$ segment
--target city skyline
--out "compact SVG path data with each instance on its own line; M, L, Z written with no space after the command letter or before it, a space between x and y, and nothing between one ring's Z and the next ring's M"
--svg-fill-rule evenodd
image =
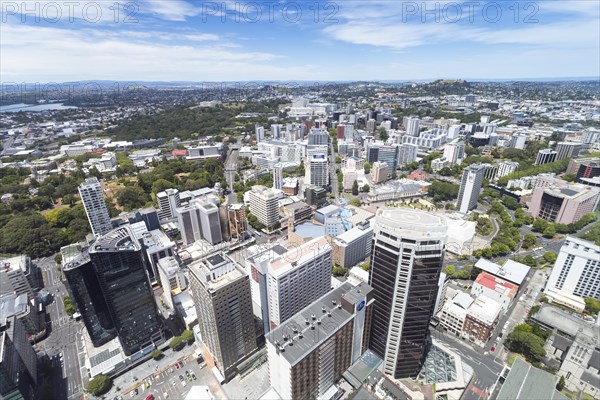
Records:
M597 76L600 46L598 20L600 9L596 3L587 1L562 2L550 1L505 3L493 2L400 2L378 1L365 4L358 2L222 2L158 1L104 2L84 1L75 3L42 1L32 2L26 8L22 3L2 0L1 5L2 63L0 67L4 83L92 80L193 81L311 80L334 81L375 80L423 80L441 78L484 79L522 79Z

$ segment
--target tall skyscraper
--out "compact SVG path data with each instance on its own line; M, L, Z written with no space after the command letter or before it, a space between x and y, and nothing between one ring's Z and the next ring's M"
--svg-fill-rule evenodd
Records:
M569 142L558 142L556 148L556 154L557 152L556 161L565 159L569 159L577 157L582 147L581 143Z
M77 244L62 247L61 254L63 258L62 269L68 282L68 288L71 295L75 301L89 335L94 346L100 346L106 343L115 337L116 333L112 319L95 271L88 252L88 248L83 248Z
M179 229L181 233L184 244L190 244L202 239L211 244L216 244L223 241L220 225L220 219L218 207L214 204L210 202L198 199L194 199L186 207L180 207L175 210L175 215L178 219Z
M312 240L298 247L292 248L268 263L268 270L269 316L271 328L278 326L299 311L330 290L331 284L332 248L323 236Z
M419 146L417 145L406 143L404 143L398 146L398 165L401 166L412 163L416 160Z
M279 196L276 191L260 185L252 186L249 196L250 196L250 212L264 225L269 228L279 224L279 217L278 202Z
M542 165L547 163L551 163L557 160L557 152L552 150L553 149L544 149L538 151L534 165Z
M100 237L90 246L89 255L110 315L126 355L130 355L165 339L164 338L152 289L147 275L141 246L128 226L124 226L113 230L107 234Z
M473 164L464 169L461 181L457 204L457 208L461 213L466 213L476 207L487 168L485 164Z
M371 264L370 286L374 289L375 306L370 337L370 348L383 358L384 373L396 378L416 376L422 364L428 336L429 323L434 311L438 289L439 278L442 268L447 232L446 220L442 217L419 211L392 209L381 209L376 216Z
M107 233L112 229L112 225L109 212L103 197L102 189L97 178L93 177L94 178L89 178L79 186L79 193L85 209L92 232L96 237Z
M257 144L265 140L265 132L264 127L261 126L257 124L255 126L255 132Z
M256 332L249 279L241 267L224 254L215 254L190 264L190 284L197 312L199 325L202 338L216 366L228 381L235 373L237 364L242 361L257 350Z
M158 213L159 218L161 221L171 219L175 217L175 211L178 206L179 208L181 204L179 191L176 189L167 189L166 191L160 192L156 194L157 199L159 208Z
M465 156L465 146L464 142L456 140L452 142L445 145L444 150L443 157L450 163L450 167L456 164L461 164Z
M419 117L413 116L409 116L411 117L405 117L403 120L403 124L405 128L406 132L407 135L414 136L419 136L420 128L420 122Z
M282 325L266 335L270 380L272 386L282 399L304 399L333 398L337 389L335 385L350 366L359 359L367 347L370 323L374 301L372 288L364 282L356 286L346 282L322 296L300 311Z
M37 382L37 356L32 346L29 342L27 334L23 325L15 316L0 321L0 399L17 399L35 400L35 389Z
M307 161L305 167L305 175L306 183L312 185L322 187L326 187L329 183L329 170L328 165L327 154L313 154L307 157Z
M600 246L590 242L571 236L567 236L566 240L561 248L547 283L546 288L553 288L568 294L583 297L590 297L600 300Z
M231 237L241 240L243 236L247 229L247 222L244 204L238 203L236 204L230 204L227 209L228 213L229 229Z

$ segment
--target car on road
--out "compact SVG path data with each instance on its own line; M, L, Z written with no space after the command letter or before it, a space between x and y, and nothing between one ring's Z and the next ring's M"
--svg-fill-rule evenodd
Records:
M190 372L186 370L185 373L186 377L189 377L190 376Z
M178 369L180 368L178 363L175 364L177 370Z
M180 374L179 377L179 379L182 383L184 380L184 379L183 375Z
M136 388L131 392L130 397L134 397L134 396L138 395L138 389Z
M196 376L192 371L191 375L194 381L195 380L198 378Z
M183 368L183 364L184 365L182 361L179 362L179 367L182 368Z
M148 388L150 387L150 383L147 381L145 381L145 387Z
M153 400L156 398L151 394L150 394L144 399L147 400Z

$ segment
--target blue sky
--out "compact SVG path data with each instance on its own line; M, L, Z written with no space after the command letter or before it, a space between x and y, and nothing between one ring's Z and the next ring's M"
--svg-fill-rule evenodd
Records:
M203 2L187 0L29 1L25 11L22 1L0 0L2 22L0 26L0 73L2 82L58 82L93 79L137 81L320 80L400 80L445 78L490 79L567 77L598 77L600 68L600 1L565 1L385 1L375 0L353 1L258 1L254 2L225 0Z

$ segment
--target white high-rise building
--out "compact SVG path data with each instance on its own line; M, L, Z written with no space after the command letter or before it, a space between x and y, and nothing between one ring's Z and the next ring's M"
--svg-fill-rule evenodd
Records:
M419 147L420 146L413 144L404 143L398 146L398 166L403 166L412 163L416 161Z
M211 244L217 244L223 241L220 225L220 219L218 207L214 204L210 202L198 199L194 199L187 206L176 208L175 215L177 218L183 242L186 244L190 244L202 239Z
M281 131L282 125L280 124L272 124L270 128L271 130L271 137L274 139L276 139L280 137L281 135Z
M156 194L157 199L159 208L157 211L159 218L162 221L171 219L175 217L175 209L181 205L179 190L175 189L167 189L164 191Z
M461 127L461 125L453 125L449 127L448 130L447 136L448 140L452 140L456 138L460 135Z
M447 225L444 217L416 210L396 209L379 209L373 228L374 234L371 264L370 285L373 289L376 307L373 314L369 348L383 358L383 372L395 378L399 378L417 375L421 367L428 337L430 320L434 312L443 263L445 244L447 240Z
M255 132L257 144L265 140L265 132L264 127L263 127L259 125L255 125Z
M465 143L461 141L456 140L452 142L445 145L444 148L443 158L444 158L450 163L450 167L456 164L461 164L465 157Z
M487 166L484 164L473 164L464 169L461 182L457 203L457 210L463 213L466 213L475 208L479 197Z
M411 117L406 117L403 119L403 123L406 131L406 134L412 136L419 136L420 128L420 122L419 117L413 116L409 116Z
M259 219L257 220L268 228L275 226L279 223L279 218L278 201L280 197L280 192L261 185L252 186L252 190L249 192L250 204L250 212Z
M527 141L528 139L528 135L524 134L513 134L509 142L508 147L519 149L524 149Z
M307 157L307 161L305 167L305 173L306 183L309 184L321 187L326 187L329 183L329 173L327 155L326 153L324 154L312 154Z
M97 178L93 177L85 180L79 187L79 193L83 203L92 232L96 236L100 236L106 234L112 229L112 225L109 212L103 197L102 189Z
M565 159L576 158L579 154L582 147L581 143L569 142L558 142L556 148L557 155L556 159L557 161Z
M281 324L298 312L329 291L331 286L332 250L327 239L320 237L312 240L298 247L291 248L285 253L269 262L267 275L269 320L272 328Z
M561 248L547 283L546 289L551 288L565 292L567 294L582 297L590 297L600 300L600 247L591 242L580 239L573 236L567 236L566 240Z
M519 165L519 163L517 162L508 161L504 162L501 162L498 166L498 172L497 170L496 178L500 178L508 175L516 171Z

